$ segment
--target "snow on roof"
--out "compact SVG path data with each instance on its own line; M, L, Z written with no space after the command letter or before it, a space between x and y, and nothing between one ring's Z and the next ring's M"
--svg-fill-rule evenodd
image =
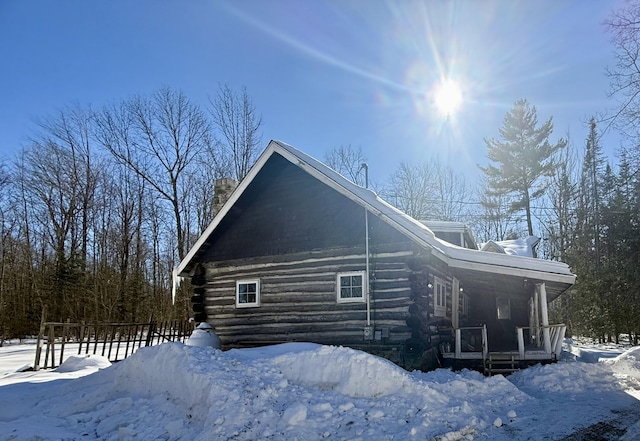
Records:
M471 265L478 270L501 274L516 274L538 279L559 281L564 283L573 284L575 279L568 266L563 263L513 255L483 252L460 247L438 239L428 227L404 213L380 198L372 191L357 185L323 163L284 142L272 140L256 162L245 179L239 184L219 213L194 245L180 264L174 271L174 276L186 276L190 269L192 261L206 240L273 154L279 154L298 167L366 209L426 249L431 250L432 254L444 261L451 267L464 268ZM550 280L548 275L553 274Z

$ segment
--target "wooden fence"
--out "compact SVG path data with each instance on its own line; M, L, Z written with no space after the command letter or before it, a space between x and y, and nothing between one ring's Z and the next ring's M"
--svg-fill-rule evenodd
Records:
M141 323L105 323L95 324L60 322L46 322L42 323L37 343L34 365L35 370L42 368L54 368L63 363L65 356L74 355L91 354L103 356L112 362L120 361L132 354L140 347L156 345L165 342L179 341L184 342L188 339L194 328L193 323L182 320Z

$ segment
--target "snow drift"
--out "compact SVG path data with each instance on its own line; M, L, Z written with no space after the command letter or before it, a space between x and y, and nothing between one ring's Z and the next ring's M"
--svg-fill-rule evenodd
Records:
M110 367L98 357L78 357L59 367L61 377L76 369L83 374L92 369L96 373L72 380L0 385L0 440L90 439L111 440L159 439L166 440L276 440L376 440L409 439L446 440L553 438L608 414L613 409L628 409L639 402L623 390L640 386L625 376L623 383L615 368L638 372L637 351L624 354L610 364L569 362L531 368L506 378L502 376L487 378L472 371L454 372L442 369L431 373L407 372L386 360L348 348L295 343L252 349L222 351L212 348L169 343L155 347L143 348L127 359Z

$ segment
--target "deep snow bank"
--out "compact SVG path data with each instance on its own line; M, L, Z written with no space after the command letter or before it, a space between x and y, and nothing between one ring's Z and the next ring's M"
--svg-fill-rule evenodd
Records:
M451 439L463 439L481 431L493 429L492 423L499 417L506 418L511 408L527 400L526 396L502 376L486 379L474 373L459 375L444 370L430 381L427 374L410 374L385 360L347 348L291 344L253 350L224 352L210 348L192 347L174 343L139 350L126 360L92 375L63 384L38 404L33 414L40 414L46 423L40 428L25 414L11 439L37 439L45 436L51 425L55 426L56 437L112 440L131 439L245 439L386 439L415 436L421 439L444 435ZM0 421L0 433L10 433L10 421Z
M262 348L227 351L170 343L141 349L124 361L91 375L62 383L18 384L0 387L0 440L67 439L131 440L138 439L187 440L234 440L280 439L309 441L318 439L353 440L421 439L436 440L488 439L497 440L553 438L587 423L607 410L630 405L624 399L613 366L572 362L534 368L515 374L509 380L501 376L486 378L476 372L440 370L428 373L408 372L385 360L348 348L293 343ZM83 369L99 361L73 360L66 369ZM637 368L635 355L630 353L624 360ZM570 407L577 401L582 407ZM606 392L606 401L599 398ZM11 405L19 400L22 406Z

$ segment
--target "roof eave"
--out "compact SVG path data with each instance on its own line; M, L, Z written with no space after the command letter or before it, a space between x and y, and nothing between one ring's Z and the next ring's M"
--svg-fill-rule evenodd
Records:
M189 275L192 260L228 212L273 154L277 153L303 170L370 212L406 236L418 245L432 252L432 254L453 268L463 268L472 266L487 272L509 275L522 274L526 277L572 284L576 281L566 264L530 258L483 252L459 247L438 240L428 227L408 216L376 196L373 191L359 186L349 181L338 173L313 158L282 142L272 140L246 176L241 182L207 228L199 238L176 269L176 274L182 277ZM491 256L491 262L486 261L487 255Z

